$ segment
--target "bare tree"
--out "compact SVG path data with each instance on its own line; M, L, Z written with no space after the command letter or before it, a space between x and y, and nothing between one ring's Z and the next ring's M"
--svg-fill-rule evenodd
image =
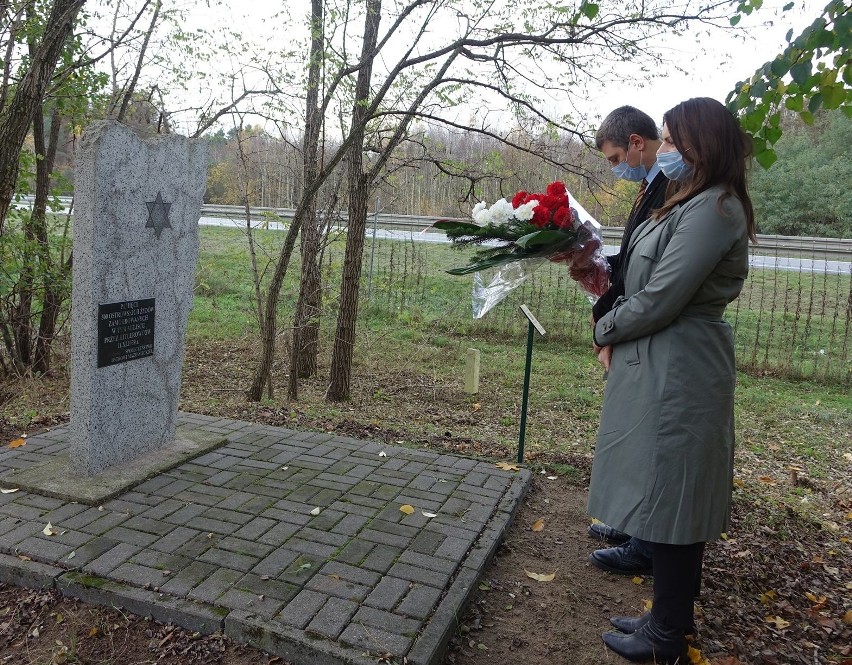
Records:
M475 132L522 152L537 153L556 142L519 140L549 131L584 139L582 130L563 116L545 111L539 95L581 86L591 78L616 76L618 66L634 57L650 63L660 62L660 55L649 47L656 36L684 28L691 21L712 23L722 17L725 2L686 0L677 5L661 0L629 2L608 14L601 14L598 5L584 1L574 9L530 0L476 0L412 0L384 5L381 0L366 0L362 3L326 1L323 81L317 107L325 125L340 117L340 141L304 183L291 233L316 215L314 197L342 161L347 179L348 232L327 399L344 401L349 395L367 207L371 193L393 165L390 159L411 135L414 122L420 127L444 127L456 132ZM459 110L463 104L508 109L518 130L505 130L484 116L461 120ZM281 282L295 239L287 237L266 299L265 318L274 317ZM257 400L274 353L274 324L264 330L261 361L248 397ZM584 174L583 166L542 155L565 171ZM291 364L291 386L298 369L302 344L297 344ZM320 15L312 4L312 21ZM315 89L308 84L306 95ZM550 75L556 67L560 76Z
M61 55L72 33L75 19L86 0L55 0L51 6L39 38L31 41L29 47L29 60L19 80L13 83L7 60L0 97L6 104L0 110L0 234L2 234L5 219L14 196L18 171L18 159L26 136L30 128L34 114L40 107ZM10 54L18 37L18 29L27 18L26 14L35 12L35 1L24 3L17 3L17 10L8 24L9 28L5 33L6 41L2 50ZM8 5L3 9L10 10L12 5Z

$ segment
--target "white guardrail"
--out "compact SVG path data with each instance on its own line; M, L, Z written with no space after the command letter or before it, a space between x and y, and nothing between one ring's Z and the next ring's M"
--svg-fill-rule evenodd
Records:
M817 258L849 260L852 256L852 239L823 238L800 236L785 236L758 234L758 248L761 253L769 253L786 256L804 256ZM373 224L380 228L394 228L418 232L428 230L435 221L448 218L425 216L417 216L380 213L370 213L368 217L368 227L372 228ZM204 204L202 207L201 216L219 217L245 220L245 209L239 206L211 205ZM266 218L285 223L292 220L295 213L295 209L282 209L258 207L251 209L253 223ZM620 244L623 233L623 227L602 227L602 235L605 242L616 245ZM335 222L344 227L346 220L342 214ZM442 233L435 228L431 232Z
M849 261L852 256L852 239L823 238L799 236L784 236L759 234L757 249L760 253L781 256L803 257ZM368 217L368 228L372 229L374 225L379 228L406 230L412 232L442 232L430 228L435 221L446 218L426 216L418 216L381 213L370 213ZM253 207L251 211L253 225L258 225L267 220L285 224L293 219L296 210L285 208ZM245 220L245 208L240 206L204 204L201 210L202 217L213 217ZM623 231L622 227L603 227L602 235L605 242L615 245L620 244ZM347 220L342 213L335 221L336 226L345 226ZM60 197L60 201L67 205L71 203L70 197ZM31 196L24 199L31 202Z

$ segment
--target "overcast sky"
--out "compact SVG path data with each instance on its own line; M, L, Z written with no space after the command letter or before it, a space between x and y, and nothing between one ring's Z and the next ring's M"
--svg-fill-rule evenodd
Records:
M647 80L641 80L634 84L593 84L577 107L580 124L595 127L601 117L614 108L623 104L631 104L643 109L660 122L664 112L679 102L694 96L711 96L723 102L738 81L748 78L756 69L783 49L785 44L784 36L791 27L796 35L814 20L823 8L826 0L795 0L795 8L784 13L780 10L789 0L764 0L764 7L749 17L745 17L736 30L714 31L712 39L702 32L693 31L686 35L658 42L687 73L668 69ZM303 0L253 0L249 3L239 0L225 0L220 4L208 9L203 2L196 5L203 14L196 15L190 20L205 24L234 25L270 48L285 47L291 34L281 28L281 21L268 18L282 10L296 18L307 14L310 5ZM630 64L624 64L625 72L629 72ZM610 0L601 0L602 7ZM553 101L554 108L558 108L558 102Z

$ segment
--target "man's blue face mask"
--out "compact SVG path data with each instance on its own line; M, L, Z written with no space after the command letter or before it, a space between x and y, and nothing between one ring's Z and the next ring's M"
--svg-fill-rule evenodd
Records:
M638 166L633 167L629 166L627 159L631 146L628 144L627 152L625 156L625 160L611 169L614 175L619 178L624 180L638 182L645 178L648 174L646 169L642 162L642 151L640 151L640 160Z

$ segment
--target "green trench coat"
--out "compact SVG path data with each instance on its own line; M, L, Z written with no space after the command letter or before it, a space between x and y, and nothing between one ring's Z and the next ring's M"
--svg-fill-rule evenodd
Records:
M687 544L715 539L728 527L733 473L735 364L732 329L722 318L726 305L739 295L748 271L748 243L745 215L738 199L730 197L720 202L721 188L711 188L669 212L661 221L649 220L635 230L629 247L624 297L594 327L598 345L613 345L612 362L608 377L594 459L588 505L589 513L621 531L651 542Z

